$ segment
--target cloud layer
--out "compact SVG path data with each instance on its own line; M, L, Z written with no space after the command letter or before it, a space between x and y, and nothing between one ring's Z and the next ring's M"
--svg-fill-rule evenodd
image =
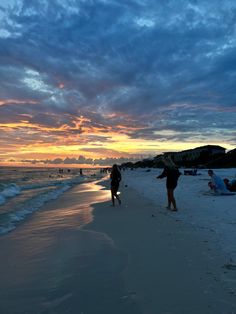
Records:
M234 1L207 0L177 1L143 1L135 0L129 1L107 0L87 1L63 0L47 1L11 0L0 4L0 143L4 150L1 157L11 156L15 146L28 148L34 145L54 145L58 147L65 145L91 145L104 149L118 140L115 135L135 140L161 142L205 142L224 143L229 146L235 145L236 95L236 31L235 27L236 13L236 5Z

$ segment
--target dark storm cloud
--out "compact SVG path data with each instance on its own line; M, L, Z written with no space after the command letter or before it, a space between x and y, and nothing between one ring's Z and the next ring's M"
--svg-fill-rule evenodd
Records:
M181 1L97 1L36 1L18 1L18 5L2 9L3 18L1 22L0 41L0 98L23 99L34 99L39 105L0 107L0 112L6 122L16 121L22 119L22 114L31 114L30 122L45 126L58 127L64 124L73 125L72 117L82 114L91 118L91 123L87 122L87 126L100 128L107 132L111 130L119 130L118 125L126 125L128 129L121 131L133 138L156 139L187 140L193 136L204 138L207 133L213 137L219 129L222 138L228 141L232 137L227 131L234 131L236 89L236 43L235 38L236 4L229 0L223 2L219 0ZM135 121L140 130L129 130L130 121ZM157 134L161 129L176 132L170 135ZM117 117L107 118L111 113L116 113ZM126 117L133 117L128 122Z

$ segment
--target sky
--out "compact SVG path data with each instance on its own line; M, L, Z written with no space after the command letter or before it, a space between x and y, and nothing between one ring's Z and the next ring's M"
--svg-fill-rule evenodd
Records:
M0 165L74 165L83 164L104 165L149 157L168 151L178 151L209 144L222 146L228 150L236 147L236 2L232 0L177 0L52 0L1 0L0 5Z

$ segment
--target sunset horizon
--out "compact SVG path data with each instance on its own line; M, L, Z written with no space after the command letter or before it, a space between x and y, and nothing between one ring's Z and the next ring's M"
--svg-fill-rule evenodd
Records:
M55 166L76 167L80 165L95 166L109 166L114 162L120 163L148 158L169 151L180 151L206 145L220 145L228 151L236 147L235 134L236 107L235 100L235 53L236 45L233 13L236 6L229 0L223 3L221 10L216 4L191 1L186 5L183 1L177 2L171 1L166 4L149 1L127 3L118 1L100 1L94 2L57 0L52 3L45 1L35 1L31 3L23 0L3 0L0 6L0 71L1 75L0 100L0 166Z

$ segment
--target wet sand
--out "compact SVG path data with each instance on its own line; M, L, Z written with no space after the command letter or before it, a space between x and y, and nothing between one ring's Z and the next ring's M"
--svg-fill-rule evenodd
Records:
M81 185L72 189L56 200L47 204L42 210L35 213L32 217L13 232L1 237L0 242L0 314L19 314L54 313L63 314L70 313L74 314L113 313L117 314L124 313L139 313L135 304L124 302L119 297L125 294L122 273L127 264L127 255L122 251L114 247L112 240L106 234L88 230L81 230L82 226L93 219L91 203L107 200L110 196L109 191L104 191L97 185L90 183Z

